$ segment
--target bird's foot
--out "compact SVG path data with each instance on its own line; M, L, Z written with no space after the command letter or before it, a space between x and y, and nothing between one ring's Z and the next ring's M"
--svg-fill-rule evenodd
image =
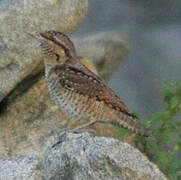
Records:
M94 120L92 121L88 122L90 123L83 124L75 128L66 128L60 129L62 130L58 132L58 137L61 137L65 134L70 132L71 133L79 133L86 132L84 131L91 133L94 137L96 134L95 130L91 129L89 129L83 130L83 128L89 127L89 126L94 124L98 121ZM63 141L61 140L59 141L52 146L52 148L61 143Z

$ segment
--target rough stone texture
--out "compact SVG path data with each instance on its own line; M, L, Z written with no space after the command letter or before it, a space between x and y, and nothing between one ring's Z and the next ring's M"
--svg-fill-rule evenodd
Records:
M40 161L36 156L30 155L22 155L14 158L6 159L0 159L0 180L41 180L41 169L40 171L41 165Z
M40 158L34 155L21 155L11 158L4 159L0 159L0 180L71 180L104 180L149 180L168 180L159 170L156 166L152 163L141 153L136 149L127 144L111 138L94 137L88 133L74 134L70 133L66 133L58 138L53 140L51 146L44 151L44 155ZM61 142L52 147L53 144L57 143L57 140Z
M114 139L101 137L93 137L87 133L77 134L73 134L69 133L64 135L60 139L61 143L52 148L48 150L43 164L44 166L43 172L42 172L44 180L65 180L69 179L76 180L96 180L100 179L109 180L147 180L145 179L154 180L165 180L167 179L159 170L156 166L152 163L141 153L136 149L127 144Z
M0 104L0 128L1 126L0 134L0 156L14 156L18 154L26 154L28 153L41 155L50 143L52 139L52 134L60 130L66 123L68 119L66 115L59 109L57 108L55 104L50 98L44 76L43 77L41 74L25 80L20 85L12 94L7 100ZM108 77L108 74L102 72L107 72L109 73L114 70L115 67L110 68L107 64L107 56L112 57L111 61L114 65L120 63L123 58L123 54L126 54L127 50L127 43L123 43L121 34L117 35L117 39L110 40L112 36L108 31L107 33L99 36L90 36L87 40L83 39L83 44L81 39L76 39L75 44L78 50L79 54L82 52L89 54L89 51L91 51L93 55L88 57L93 59L95 63L101 64L103 65L98 67L100 74L104 74L104 77ZM97 124L93 127L96 131L97 135L104 136L114 136L116 129L109 125ZM90 68L93 68L93 65L89 63ZM97 58L97 52L99 52L99 58ZM92 46L90 43L91 40ZM97 49L94 48L97 46ZM87 49L85 48L87 45Z
M80 24L84 19L87 12L88 2L87 0L38 0L12 0L14 1L1 0L0 3L0 65L0 101L20 82L28 75L37 71L34 70L37 65L41 63L42 59L42 55L37 48L37 43L26 33L31 33L38 32L51 29L58 30L65 33L70 33L74 31Z

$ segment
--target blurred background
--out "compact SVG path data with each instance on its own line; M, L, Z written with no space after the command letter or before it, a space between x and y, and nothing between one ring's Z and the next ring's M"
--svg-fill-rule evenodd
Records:
M54 29L68 34L72 32L72 39L76 46L80 56L84 57L93 61L98 69L101 76L105 78L109 78L108 84L125 103L132 112L136 112L142 120L141 123L151 130L156 137L164 144L171 148L171 153L165 153L158 143L151 142L149 138L141 138L120 128L105 124L95 124L94 129L99 136L113 137L128 143L144 152L161 170L174 180L181 179L181 162L179 157L181 157L181 115L180 113L181 95L181 0L89 0L88 13L86 19L87 9L87 1L83 0L39 1L33 0L29 1L25 0L0 0L0 112L0 157L8 157L23 154L37 154L40 159L44 158L48 147L57 142L56 137L69 120L65 113L59 108L55 104L50 98L46 81L44 77L44 69L43 56L37 42L27 34L44 30ZM165 89L166 82L180 81L180 85L171 87ZM75 122L75 127L80 122ZM165 95L161 94L165 90ZM89 63L89 67L93 66Z
M89 0L89 11L85 21L75 33L73 33L73 36L83 36L83 37L103 31L112 30L121 32L128 41L129 43L129 53L125 60L117 69L112 76L109 82L109 85L133 112L137 112L142 119L147 117L153 113L159 111L164 108L163 99L161 92L164 88L165 81L176 80L181 80L181 4L181 0L139 0L135 1L131 0L114 0L110 1L100 0Z

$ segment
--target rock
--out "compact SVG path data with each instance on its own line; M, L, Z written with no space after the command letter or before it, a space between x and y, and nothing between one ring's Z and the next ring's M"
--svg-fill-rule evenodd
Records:
M0 180L67 180L72 179L85 180L98 180L96 179L105 180L143 180L147 179L152 180L168 180L162 172L141 153L136 149L127 144L111 138L98 137L94 137L88 133L75 134L73 133L66 133L61 136L55 140L53 140L51 146L47 149L42 153L45 154L41 158L34 155L21 155L11 158L5 159L0 159ZM57 143L58 140L60 142L53 147L52 146L53 144Z
M88 4L87 0L45 0L41 1L33 0L12 0L14 1L1 0L0 3L0 67L0 80L1 84L0 89L0 101L15 88L17 84L21 82L27 76L33 73L36 73L35 69L42 61L42 56L40 52L37 47L37 43L27 34L41 31L54 29L66 33L71 33L81 24L84 19L87 12Z
M35 154L41 156L42 154L49 145L52 139L52 134L58 131L65 126L68 120L67 116L60 110L50 98L44 76L42 76L43 72L26 79L20 83L18 87L11 94L11 95L4 99L0 106L0 128L1 126L0 135L0 156L14 156L20 154ZM124 47L121 34L111 32L111 35L108 31L106 36L106 34L98 36L95 35L88 37L86 42L84 38L83 41L85 44L81 43L82 39L76 39L75 43L76 49L78 47L79 55L84 56L79 53L83 52L89 54L89 49L92 53L92 56L88 56L89 58L93 58L96 66L98 66L99 72L100 74L104 74L104 77L109 77L110 73L114 71L115 67L110 68L106 57L109 55L113 64L117 64L122 61L124 52L127 46L127 42ZM97 135L102 136L115 136L116 129L112 126L107 124L97 124L92 127L96 130ZM96 53L101 47L105 51L100 51L99 54L100 59L98 58ZM112 34L116 34L119 38L111 40ZM91 63L88 63L88 66L95 69ZM93 45L89 44L89 38L91 41ZM88 43L87 50L84 45ZM97 49L93 48L96 46L99 48ZM101 41L101 37L103 38ZM102 45L98 45L99 43ZM115 49L112 47L116 47Z
M41 165L40 161L36 156L30 155L22 155L14 158L4 159L0 159L0 180L41 180L41 171L40 169Z
M92 137L89 133L75 134L70 134L64 134L60 139L61 143L57 145L53 148L49 148L45 156L45 159L43 163L43 170L42 172L44 180L51 180L49 179L58 180L76 179L83 180L95 180L99 179L110 180L142 180L146 179L153 180L168 180L159 170L156 165L152 163L141 153L136 149L127 144L111 138L97 137Z

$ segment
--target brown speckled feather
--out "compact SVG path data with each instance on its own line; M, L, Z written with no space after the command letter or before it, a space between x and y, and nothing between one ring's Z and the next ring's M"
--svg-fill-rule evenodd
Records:
M44 51L50 57L45 60L46 71L45 72L49 90L51 96L57 105L65 111L70 118L74 118L79 117L76 119L87 118L91 121L91 119L95 119L102 120L102 122L107 122L112 124L116 124L123 127L128 129L138 134L145 136L149 136L153 140L158 143L161 142L139 123L134 115L130 113L130 112L126 106L115 94L108 86L106 86L102 80L85 66L81 63L77 55L73 44L69 38L64 34L59 32L53 31L46 31L36 35L31 35L39 41L41 46Z
M145 136L149 136L149 133L137 120L133 114L131 114L125 104L116 96L114 92L101 81L98 77L85 67L84 68L81 64L78 69L74 67L68 63L61 64L63 65L58 64L54 66L51 70L56 75L57 83L62 87L74 94L74 102L72 102L72 99L69 100L72 105L72 111L73 113L75 108L79 115L79 118L83 118L87 117L92 118L97 118L98 120L113 124L120 125L125 128L129 129L132 131ZM75 103L78 109L74 107L75 101L77 101L77 97L79 101ZM60 103L57 104L61 106Z
M74 68L76 66L72 67L70 65L65 63L65 64L61 66L57 65L54 67L55 72L59 78L59 83L66 88L77 93L79 93L83 95L87 95L91 98L94 98L95 100L102 101L108 106L116 110L124 113L131 117L135 118L135 116L129 112L128 108L126 106L115 94L112 90L103 83L103 81L84 66L83 65L81 69Z

